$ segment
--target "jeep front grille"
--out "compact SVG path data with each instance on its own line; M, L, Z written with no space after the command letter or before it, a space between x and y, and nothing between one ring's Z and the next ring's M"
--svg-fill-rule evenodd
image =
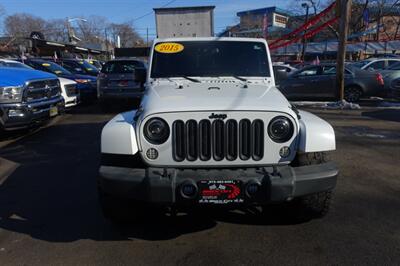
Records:
M213 159L216 161L221 161L225 159L231 161L238 159L245 161L251 159L258 161L262 159L264 155L264 124L262 120L256 120L252 121L245 119L238 121L232 119L225 121L218 119L213 121L205 120L198 121L194 120L189 120L185 122L181 120L174 121L172 125L172 151L173 159L178 162L186 161L195 161L199 159L202 161L207 161Z
M47 80L31 81L27 84L26 89L24 96L24 100L27 102L32 102L51 99L52 98L60 95L60 91L61 92L59 83L57 79L53 79L55 80Z

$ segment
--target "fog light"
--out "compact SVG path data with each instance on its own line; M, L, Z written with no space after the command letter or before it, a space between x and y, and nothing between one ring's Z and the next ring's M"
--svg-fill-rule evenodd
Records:
M19 109L13 110L15 109L10 109L8 112L8 116L11 117L20 117L24 116L23 110L17 110Z
M198 190L197 186L193 183L189 182L185 183L181 186L181 195L185 198L192 199L196 197Z
M156 149L152 148L151 148L147 150L146 155L148 159L153 160L157 159L158 157L158 151Z
M289 156L290 154L290 148L286 146L285 146L281 148L279 152L280 156L283 158L285 158Z
M261 185L258 181L250 181L246 186L246 193L248 197L252 197L256 195L259 192Z

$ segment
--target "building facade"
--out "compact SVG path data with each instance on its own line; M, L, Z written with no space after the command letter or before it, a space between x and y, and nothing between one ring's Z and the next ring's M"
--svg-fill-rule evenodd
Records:
M288 11L275 7L266 7L268 8L263 8L244 11L236 13L240 19L240 23L233 27L229 28L224 32L220 35L227 36L250 37L255 37L259 38L267 35L267 38L273 38L273 37L288 31L287 27L290 15ZM267 30L265 33L264 31L265 21L267 22Z
M186 7L164 8L155 8L156 25L158 38L181 37L207 37L214 36L214 12L215 6L200 6L198 7Z

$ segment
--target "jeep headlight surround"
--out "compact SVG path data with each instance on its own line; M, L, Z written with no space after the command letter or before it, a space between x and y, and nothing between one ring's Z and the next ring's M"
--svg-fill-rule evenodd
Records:
M11 103L20 102L22 101L23 87L24 86L7 86L3 87L0 87L0 103Z
M169 126L167 122L161 118L156 117L158 118L152 118L147 121L144 126L144 136L147 141L152 144L158 145L162 144L166 142L170 135L170 130Z
M268 126L268 133L270 138L275 142L280 143L284 143L290 140L292 137L294 133L294 128L293 124L291 120L284 116L277 116L271 120Z

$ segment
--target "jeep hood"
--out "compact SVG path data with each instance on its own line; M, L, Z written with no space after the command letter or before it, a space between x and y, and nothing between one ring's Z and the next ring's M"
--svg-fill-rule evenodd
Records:
M230 82L219 84L209 82L196 83L182 84L182 89L176 84L154 85L147 90L141 105L146 116L154 113L175 112L200 111L272 111L283 112L292 114L291 105L283 95L272 85L266 83L254 84L249 83L246 89L243 83L235 82Z

